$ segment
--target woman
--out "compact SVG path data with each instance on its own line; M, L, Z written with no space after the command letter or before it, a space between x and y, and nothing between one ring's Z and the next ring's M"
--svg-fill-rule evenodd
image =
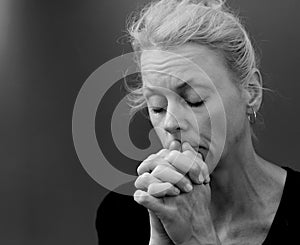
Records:
M291 193L292 188L298 184L298 174L290 169L280 167L257 156L252 143L253 133L251 127L255 122L257 113L261 105L263 87L255 53L248 35L238 18L227 9L222 1L163 0L150 3L134 21L129 28L133 46L141 69L142 83L139 88L132 91L133 111L147 106L151 122L155 129L164 149L148 157L138 168L138 177L135 183L137 190L134 195L134 200L149 211L150 219L150 245L179 244L288 244L296 236L295 229L299 213L296 200Z

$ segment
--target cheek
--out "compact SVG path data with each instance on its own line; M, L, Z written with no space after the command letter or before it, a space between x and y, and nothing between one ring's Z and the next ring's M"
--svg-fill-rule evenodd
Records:
M236 103L227 108L226 109L227 124L228 138L234 138L239 137L239 135L244 131L245 125L246 113L241 103Z
M203 129L207 132L207 136L209 140L209 152L207 156L206 160L208 164L210 172L212 172L217 165L223 154L224 149L226 144L226 140L228 132L228 127L227 129L228 123L227 116L225 106L226 106L224 102L222 104L219 99L213 98L207 105L207 109L208 119L202 122L207 127Z
M245 106L243 102L240 98L236 96L236 97L232 96L232 98L228 99L226 105L225 103L226 119L226 139L224 151L224 157L230 152L234 149L236 149L236 145L244 138L246 130L246 120L245 122L246 117Z
M149 116L149 118L151 123L153 127L161 127L162 125L161 126L162 121L162 117L158 115L154 114L149 111L148 110Z
M162 124L163 121L161 116L154 115L149 112L149 115L150 121L158 137L161 142L161 143L165 148L166 134L163 129Z
M200 136L204 141L210 140L211 132L211 121L210 117L208 113L203 113L199 114L195 114L188 120L189 126L188 128L192 128L194 130L192 130L194 134Z

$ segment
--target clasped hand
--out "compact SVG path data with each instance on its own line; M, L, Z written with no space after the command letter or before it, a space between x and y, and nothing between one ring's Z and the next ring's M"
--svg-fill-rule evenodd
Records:
M182 151L164 149L155 154L151 155L141 163L137 171L139 176L135 183L137 190L134 195L135 201L147 208L150 215L150 224L151 230L150 241L150 245L165 245L174 244L178 245L211 244L220 244L211 219L209 208L211 197L211 190L209 184L210 179L208 169L206 164L203 160L201 155L192 148L189 143L185 142L182 145Z

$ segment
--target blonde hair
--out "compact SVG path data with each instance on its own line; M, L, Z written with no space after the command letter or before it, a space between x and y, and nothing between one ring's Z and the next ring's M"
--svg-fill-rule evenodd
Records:
M155 48L168 49L180 46L189 42L197 43L219 51L223 54L227 66L237 79L239 84L247 84L253 68L258 68L258 60L248 34L238 17L225 5L225 1L221 0L160 0L158 1L153 1L147 5L137 14L133 15L128 26L128 31L134 51L141 51L151 48ZM141 81L133 87L127 86L131 93L128 98L133 112L137 111L145 106L145 101L143 98ZM136 61L140 64L139 52L137 52Z

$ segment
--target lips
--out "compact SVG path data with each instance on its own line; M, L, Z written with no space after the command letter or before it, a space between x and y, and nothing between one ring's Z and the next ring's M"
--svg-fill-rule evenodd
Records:
M205 146L200 146L198 145L196 146L192 144L188 141L185 142L188 142L195 151L201 154L203 159L205 159L205 158L207 154L207 148L203 147ZM173 139L168 145L168 149L170 149L171 144L173 147L171 147L173 150L174 145L178 146L176 147L174 148L177 148L178 151L180 147L180 152L181 150L181 146L183 142L177 139Z
M206 148L201 146L196 146L198 147L193 147L196 152L200 153L203 159L205 159L207 154L207 149Z

